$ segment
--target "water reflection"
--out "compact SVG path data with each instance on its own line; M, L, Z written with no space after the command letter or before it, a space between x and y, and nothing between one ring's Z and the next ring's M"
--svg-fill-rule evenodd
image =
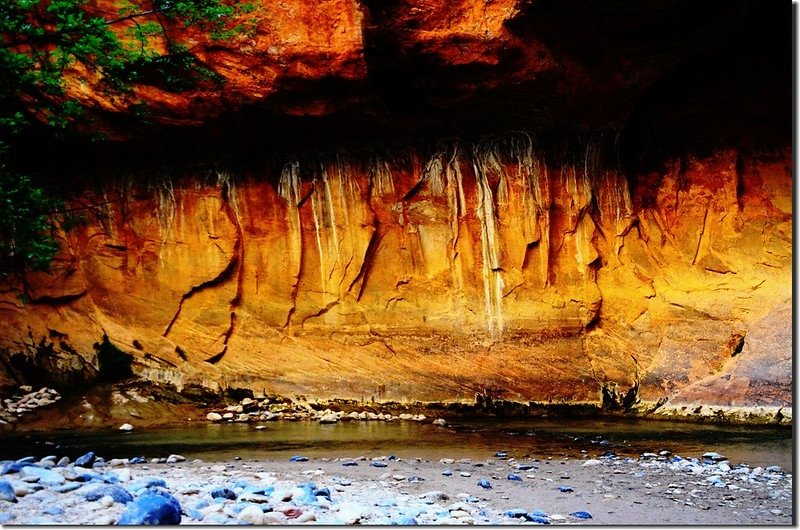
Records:
M153 457L179 453L187 457L207 460L283 458L290 454L302 453L314 457L344 457L390 455L437 460L441 458L487 458L499 450L507 451L510 457L529 458L597 456L609 452L621 455L637 455L643 452L666 450L689 457L711 450L724 454L734 463L746 463L752 466L779 465L788 471L792 469L792 442L790 429L722 427L675 422L582 419L578 420L551 419L498 421L475 419L460 421L447 428L409 422L353 422L325 425L309 422L278 422L264 424L266 428L257 431L252 424L202 424L173 429L140 430L125 434L115 431L64 431L45 433L13 433L4 436L3 459L17 458L33 454L40 457L52 454L74 457L91 449L106 458L139 456Z

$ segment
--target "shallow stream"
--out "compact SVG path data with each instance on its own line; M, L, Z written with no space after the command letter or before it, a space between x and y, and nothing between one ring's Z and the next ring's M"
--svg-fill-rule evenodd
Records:
M786 428L740 427L629 419L517 419L516 420L462 419L446 428L406 421L345 422L326 426L307 421L265 423L266 429L256 430L252 424L199 424L176 428L138 430L128 433L100 430L11 433L3 436L2 459L10 459L33 455L39 457L54 454L73 458L90 450L107 459L140 456L151 458L177 453L190 459L199 458L208 461L220 461L240 457L246 459L284 458L294 454L318 457L346 457L391 455L437 460L441 458L488 458L498 451L506 451L510 458L579 458L586 454L596 457L610 451L618 455L637 456L644 452L667 450L685 457L700 457L705 451L715 451L728 457L732 464L745 463L751 466L779 465L788 472L792 470L792 431Z

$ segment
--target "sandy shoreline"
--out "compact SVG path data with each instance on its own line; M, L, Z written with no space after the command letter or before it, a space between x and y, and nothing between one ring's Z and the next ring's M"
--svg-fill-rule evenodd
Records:
M123 489L135 499L141 499L148 484L169 492L180 504L181 524L240 524L244 521L259 524L519 524L533 521L554 524L635 525L661 524L792 525L792 475L775 468L762 469L730 464L721 457L694 460L666 454L649 454L637 459L617 457L542 459L504 457L487 452L487 458L427 460L386 455L355 455L351 458L310 458L306 461L275 460L212 462L132 463L121 460L91 465L53 465L55 460L22 463L20 471L3 475L13 491L15 502L0 499L0 520L5 524L113 524L139 500L127 504L113 499ZM231 492L214 499L211 491L224 487ZM111 496L96 496L99 487L112 488ZM591 514L591 518L580 518L580 512ZM491 489L478 485L485 480Z

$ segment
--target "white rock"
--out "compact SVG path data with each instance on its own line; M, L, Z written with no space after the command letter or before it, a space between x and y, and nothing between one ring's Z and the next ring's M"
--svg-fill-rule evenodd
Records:
M205 507L200 510L205 516L212 513L222 512L224 505L221 503L214 503Z
M319 423L322 424L330 424L337 423L339 420L339 416L335 415L337 414L329 413L331 414L326 414L320 417L319 419Z
M461 473L460 471L460 476L465 477L470 477L471 475L471 473L470 472L462 471Z
M603 464L601 463L603 462L597 459L589 459L584 462L582 466L585 467L595 466Z
M237 520L247 522L253 525L260 525L264 524L264 513L260 507L254 506L248 506L240 512L237 517Z
M226 412L226 413L222 415L222 418L226 420L232 419L234 418L234 414L231 412Z
M32 391L33 390L32 386L28 385L23 385L19 387L19 388L21 392L28 393Z
M268 525L282 525L286 523L286 520L282 514L277 512L269 512L263 514L263 524Z
M447 422L443 419L439 418L432 421L433 425L442 426L446 426L447 424Z
M167 463L176 463L183 462L187 459L181 455L175 454L171 454L167 459Z
M122 459L118 458L113 458L115 459L111 459L108 463L108 466L113 467L117 467L124 466L128 465L129 461L130 460L126 458Z
M109 515L105 515L91 522L96 525L109 526L116 524L116 517Z
M301 514L297 519L296 517L295 522L300 523L304 523L314 521L316 521L316 516L314 512L308 511Z
M102 506L106 508L108 508L112 506L115 502L113 498L108 495L104 495L99 501Z
M420 498L432 500L437 501L444 501L448 500L448 496L445 492L436 490L438 491L431 491L421 494Z
M344 503L339 506L339 510L338 514L340 519L347 525L352 525L357 523L364 517L365 511L363 507L353 503Z
M215 421L220 421L224 418L219 414L215 412L209 412L206 417L208 421L217 422Z
M32 490L23 483L13 483L13 489L15 496L19 497L23 497L33 492Z
M132 425L128 423L125 423L119 427L119 430L124 431L131 431L133 430L133 426Z
M450 458L444 458L439 461L439 462L443 464L450 464L454 463L454 459Z

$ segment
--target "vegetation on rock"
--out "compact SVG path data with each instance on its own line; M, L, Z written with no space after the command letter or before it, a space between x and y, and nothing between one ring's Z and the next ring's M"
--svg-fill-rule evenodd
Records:
M68 79L92 78L99 81L104 90L130 99L132 110L146 117L146 111L133 94L133 84L147 84L174 91L193 87L202 82L221 82L210 67L202 64L189 52L188 47L168 31L172 27L194 27L206 33L213 39L225 39L248 30L243 24L233 25L234 18L251 10L251 4L228 5L217 0L162 0L123 2L112 13L89 4L86 0L9 0L0 3L0 154L0 204L4 210L0 220L0 277L29 270L46 270L60 247L54 235L65 219L62 201L52 197L29 176L22 173L15 157L15 147L23 136L42 125L57 134L81 118L81 105L67 92Z

